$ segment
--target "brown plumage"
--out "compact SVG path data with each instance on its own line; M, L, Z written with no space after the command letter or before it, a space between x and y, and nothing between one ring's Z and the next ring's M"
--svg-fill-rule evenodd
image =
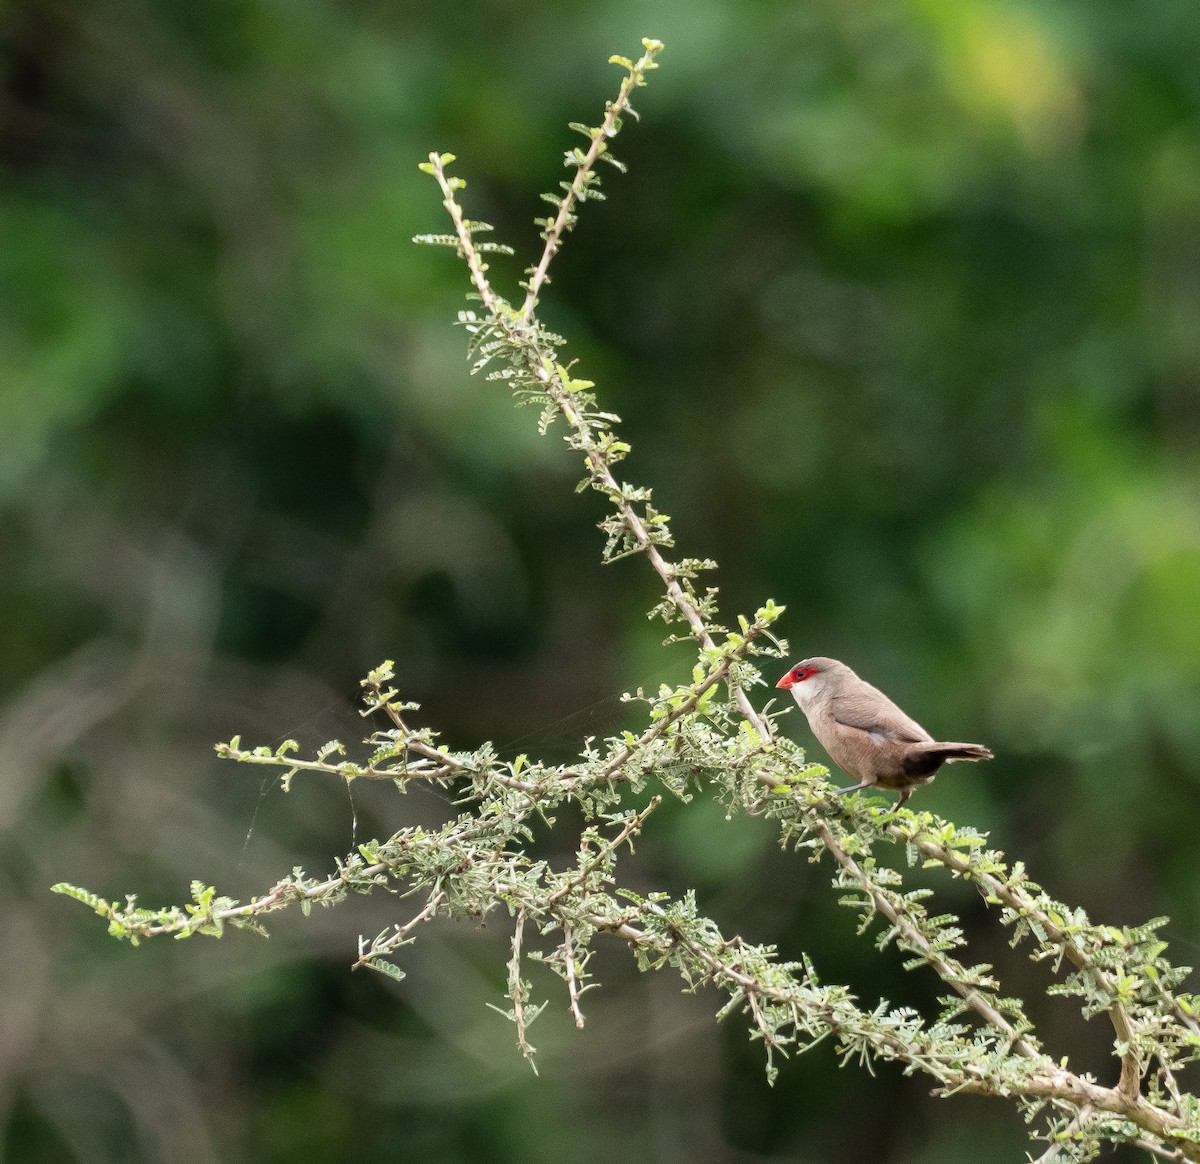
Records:
M991 760L994 754L982 744L937 741L877 688L860 679L851 668L832 658L812 657L793 666L775 686L790 691L809 722L811 730L837 765L860 784L839 790L840 794L874 786L902 792L896 807L903 805L916 786L931 782L943 762Z

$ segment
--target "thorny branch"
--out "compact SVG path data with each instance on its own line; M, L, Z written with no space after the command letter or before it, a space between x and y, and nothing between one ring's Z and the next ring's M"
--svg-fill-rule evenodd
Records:
M445 202L480 298L512 346L524 355L526 368L543 386L547 396L576 433L576 446L584 450L593 485L619 499L621 490L604 455L603 446L594 440L580 410L574 405L560 365L556 365L552 353L539 351L536 335L524 330L524 318L513 319L489 284L482 264L469 262L473 244L439 155L431 155L430 167L445 196ZM1006 1035L1014 1052L1027 1057L1036 1054L1035 1049L1011 1024L995 1005L970 983L962 980L918 927L914 926L861 868L816 811L807 824L851 881L869 895L874 908L889 920L910 947L919 951L927 963L989 1024ZM635 542L663 581L669 598L687 621L701 646L711 646L705 619L682 591L633 505L618 499L618 511ZM985 895L1006 903L1022 917L1036 917L1052 940L1058 940L1067 958L1090 973L1098 991L1112 992L1106 974L1089 964L1081 952L1047 916L1017 890L987 875L976 880ZM1142 1071L1134 1045L1134 1032L1123 1004L1116 1000L1108 1009L1119 1044L1123 1049L1119 1089L1126 1095L1137 1095ZM942 847L925 840L918 846L923 856L961 875L967 867L964 859ZM730 686L730 696L765 741L772 735L740 687ZM908 840L901 825L886 826L896 840ZM1183 1014L1189 1027L1194 1020Z
M543 220L544 251L528 273L523 304L515 309L491 286L483 253L507 249L474 240L488 226L467 219L456 196L466 183L446 172L452 156L433 154L421 167L436 179L455 233L423 240L452 246L464 261L484 316L464 312L478 371L497 360L516 397L543 404L543 428L561 416L569 445L583 455L586 485L611 501L606 560L639 553L659 576L666 597L654 613L685 625L700 658L691 683L646 698L651 724L638 735L627 731L598 750L589 742L575 765L499 761L489 744L473 753L450 752L429 729L411 729L386 664L364 680L368 713L382 713L392 725L370 738L375 751L365 764L349 761L336 741L303 760L295 743L245 751L236 739L217 750L227 758L284 769L285 787L299 771L393 781L401 791L413 780L467 783L457 803L474 807L438 830L402 829L386 841L366 844L339 864L337 876L311 881L299 869L256 900L241 905L195 883L190 905L154 911L112 904L84 890L58 886L108 919L112 933L135 941L162 934L221 934L226 925L261 930L261 917L297 902L306 911L385 884L427 900L410 920L360 944L356 966L403 974L387 960L433 917L478 918L501 907L515 918L508 984L519 1049L533 1062L527 1030L544 1004L532 1004L522 962L541 959L563 978L574 1023L583 1028L588 959L596 935L609 933L626 942L644 969L673 965L689 985L711 984L728 997L720 1012L744 1011L774 1073L774 1058L833 1037L846 1060L881 1058L930 1075L944 1096L963 1091L1014 1098L1031 1113L1044 1112L1051 1158L1091 1159L1102 1142L1129 1142L1165 1159L1200 1160L1200 1101L1177 1086L1178 1070L1200 1057L1200 1005L1180 988L1187 971L1165 961L1155 922L1133 929L1101 926L1048 895L977 833L912 809L884 813L861 795L845 806L831 798L825 772L776 731L770 704L758 710L746 690L761 681L751 656L782 651L769 645L781 608L769 603L734 633L716 624L714 590L699 594L692 580L712 563L668 560L669 523L650 503L650 492L620 482L613 468L628 451L585 382L558 361L561 340L543 329L534 312L553 260L583 201L599 197L598 161L612 161L611 144L663 45L647 39L639 61L614 58L627 74L597 127L575 126L590 142L565 158L573 173L553 217ZM620 808L622 795L639 795L651 779L678 797L707 785L730 807L777 818L785 844L829 854L838 870L834 882L868 925L878 916L888 923L878 945L894 941L956 992L933 1022L883 1003L865 1010L844 987L820 985L810 963L780 963L769 949L724 936L685 899L638 898L617 886L619 852L641 833L662 797L653 795L639 811ZM1116 1086L1105 1087L1046 1054L1019 1000L1003 997L988 967L967 967L951 953L964 943L953 916L931 917L922 902L925 891L905 891L901 877L877 865L871 847L879 841L902 844L911 863L932 864L973 884L1034 958L1074 968L1054 989L1080 997L1085 1015L1108 1014L1121 1067ZM579 804L588 819L574 867L559 872L526 856L529 817L550 815L565 800ZM526 944L527 925L534 944L554 932L562 938L545 953Z

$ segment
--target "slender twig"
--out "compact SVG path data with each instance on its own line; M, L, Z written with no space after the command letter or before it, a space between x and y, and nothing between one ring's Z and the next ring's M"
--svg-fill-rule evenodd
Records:
M520 909L517 914L512 946L512 954L509 965L509 993L513 1003L513 1018L517 1030L518 1046L523 1056L532 1063L535 1050L528 1042L526 1035L527 1027L525 1012L525 991L521 976L522 946L526 916L524 909Z
M575 949L572 929L569 922L564 924L563 930L564 938L561 948L562 952L569 998L570 1007L577 1029L583 1029L585 1025L585 1019L580 1006L580 994L575 967Z
M548 279L548 269L561 244L562 236L572 220L573 208L585 188L588 179L601 155L607 151L609 141L616 136L622 115L626 112L632 92L643 83L643 73L654 67L654 58L664 49L661 41L649 39L643 42L645 53L633 66L622 84L615 100L607 104L604 120L593 133L589 147L579 164L569 188L561 202L556 218L545 233L545 245L541 256L529 279L526 297L518 314L526 320L532 315L542 286Z
M594 856L581 862L578 873L575 878L563 884L548 897L545 903L545 909L552 909L560 900L586 886L589 878L603 865L606 857L615 852L635 835L640 832L649 816L657 809L662 802L661 796L655 795L641 812L633 815L628 819L618 835L602 845Z
M352 971L369 965L373 961L392 952L406 943L409 934L421 924L435 916L438 910L446 901L445 893L439 888L431 896L423 909L403 925L394 926L394 932L388 938L372 943L369 949L364 949L365 941L360 936L359 945L359 957L351 966Z
M299 759L288 757L285 763L290 772L314 772L339 775L351 779L387 780L400 782L418 779L432 783L443 783L455 777L459 771L457 763L442 763L432 768L406 759L402 768L389 768L349 763ZM257 755L254 751L222 745L219 751L220 756L242 763L278 767L282 765L280 759L271 753ZM416 745L413 745L411 751L424 751Z
M1186 1161L1193 1158L1180 1149L1171 1147L1148 1137L1144 1135L1140 1135L1129 1141L1133 1146L1163 1159L1179 1162Z

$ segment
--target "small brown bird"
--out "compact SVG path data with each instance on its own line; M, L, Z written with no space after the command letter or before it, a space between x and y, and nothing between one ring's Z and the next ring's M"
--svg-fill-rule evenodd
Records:
M897 809L905 803L916 786L930 783L943 762L991 760L994 754L982 744L938 741L875 687L862 680L851 668L833 658L813 657L794 665L775 685L790 692L807 718L812 732L838 766L861 783L839 790L839 795L874 786L901 791Z

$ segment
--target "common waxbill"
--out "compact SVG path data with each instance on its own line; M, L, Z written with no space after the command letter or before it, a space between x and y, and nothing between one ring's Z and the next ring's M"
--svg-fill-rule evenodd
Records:
M897 807L903 806L916 786L931 782L943 762L991 760L994 754L982 744L937 741L880 691L860 678L851 668L833 658L813 657L795 664L775 685L790 692L806 717L813 733L837 765L860 783L838 790L843 794L874 786L901 791Z

